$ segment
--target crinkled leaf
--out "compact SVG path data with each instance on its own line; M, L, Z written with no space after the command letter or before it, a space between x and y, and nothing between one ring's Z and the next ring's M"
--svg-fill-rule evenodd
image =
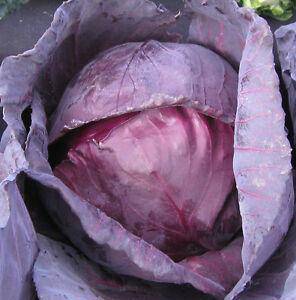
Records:
M242 290L246 283L259 269L273 253L282 241L288 229L293 212L294 198L291 170L291 162L290 145L286 135L284 124L284 115L281 105L281 95L279 91L279 81L274 68L273 45L273 38L267 23L263 19L253 16L254 20L246 39L246 44L240 66L239 77L238 107L235 121L234 170L239 196L242 219L244 239L242 254L244 269L244 275L234 290L233 294Z
M23 150L15 137L7 135L2 138L1 142L5 152L0 152L0 271L0 299L14 300L31 299L35 299L35 292L31 275L33 264L38 252L37 244L37 240L33 226L16 182L17 175L22 171L28 168L28 163L25 157ZM2 111L1 109L0 132L0 137L6 125L2 118Z
M28 168L28 163L22 150L18 142L15 138L11 137L11 138L6 145L5 149L3 153L0 152L0 187L1 191L0 210L0 228L5 228L9 219L10 215L10 210L9 205L10 207L9 201L10 202L9 198L4 190L4 185L5 187L6 182L13 181L20 172Z
M269 300L273 299L290 300L294 299L296 296L295 282L296 274L295 268L296 260L295 251L296 247L295 240L295 213L294 215L294 219L291 227L284 241L281 245L279 249L275 254L258 273L253 280L253 284L246 292L241 295L242 299L250 299ZM293 126L295 126L295 69L294 65L295 57L294 51L295 47L295 32L296 28L295 23L280 27L275 33L279 54L282 71L282 75L288 91L290 112L292 117ZM294 128L294 137L295 135L295 127Z

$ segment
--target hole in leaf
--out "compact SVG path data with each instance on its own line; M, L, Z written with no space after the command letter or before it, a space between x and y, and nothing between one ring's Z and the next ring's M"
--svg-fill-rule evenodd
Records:
M29 133L30 128L32 123L31 114L32 114L32 110L30 106L28 106L22 113L21 117L25 128L27 133Z

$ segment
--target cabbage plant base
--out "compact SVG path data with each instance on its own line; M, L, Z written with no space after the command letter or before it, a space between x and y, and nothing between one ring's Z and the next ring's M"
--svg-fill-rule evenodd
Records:
M7 160L11 162L18 161L11 153L16 146L9 142L13 138L21 148L28 164L15 172L24 171L43 186L44 192L40 195L53 218L76 246L93 260L107 266L116 272L148 280L181 284L189 283L195 287L218 298L232 299L242 291L253 276L271 256L282 241L288 229L293 211L293 191L290 160L290 149L284 127L284 115L282 109L277 76L274 69L272 49L272 35L265 21L249 10L239 7L232 1L188 1L180 20L164 9L160 9L148 1L85 1L73 0L64 4L58 9L51 27L38 42L34 49L19 56L5 59L0 69L0 94L4 112L4 118L8 125L1 142L2 150L6 145ZM232 116L226 121L234 124L234 173L238 192L243 234L242 258L243 266L243 276L229 294L223 282L219 281L219 276L208 277L172 261L168 256L126 230L117 222L108 217L104 213L82 199L54 176L47 160L47 146L46 115L54 110L67 84L77 71L98 53L113 46L127 42L158 40L162 42L174 42L183 38L174 32L182 18L189 18L187 34L182 42L197 43L213 50L226 59L239 71L238 96ZM195 98L197 108L213 117L221 117L224 111ZM31 125L28 134L21 120L21 113L28 106L32 107ZM187 99L171 97L175 104ZM51 299L50 291L46 292L43 299ZM83 125L84 121L74 120L74 125ZM151 107L160 106L156 100Z

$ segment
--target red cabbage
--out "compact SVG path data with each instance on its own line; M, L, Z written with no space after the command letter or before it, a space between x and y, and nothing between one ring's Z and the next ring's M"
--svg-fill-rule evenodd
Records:
M146 0L86 0L69 0L57 10L53 23L33 49L19 56L6 58L0 68L0 96L7 127L1 141L1 149L5 151L5 179L15 184L15 176L22 171L35 181L36 192L53 219L72 242L90 259L117 273L165 284L189 284L201 291L219 298L232 299L242 292L255 274L268 260L281 243L287 232L293 213L293 190L290 159L290 147L286 135L278 80L274 67L272 35L266 22L251 11L237 6L234 1L202 0L185 1L186 7L177 15ZM120 165L128 162L118 158L124 155L129 159L128 168L134 168L140 159L131 159L134 148L120 140L120 136L136 136L140 132L141 153L148 148L156 171L147 177L149 186L162 196L169 190L180 203L186 200L187 210L193 207L193 202L175 196L179 194L199 196L193 189L194 178L185 174L186 156L169 161L170 156L176 158L179 153L172 148L176 140L166 132L174 121L176 125L173 131L182 149L199 154L192 157L192 166L204 164L203 153L193 149L197 142L218 142L218 148L212 146L216 168L231 175L226 178L216 171L211 177L205 168L188 168L198 178L197 182L214 181L205 192L216 196L208 196L215 205L211 212L200 215L193 209L195 227L202 232L193 238L199 249L194 249L195 257L188 257L189 251L181 251L190 231L185 231L180 241L166 233L164 242L159 242L159 226L156 235L146 235L147 221L139 227L134 225L134 216L127 220L124 210L103 211L101 198L86 197L87 189L76 186L78 179L66 184L55 176L48 161L48 141L58 144L64 141L63 162L58 159L55 173L67 172L63 165L68 163L66 156L82 150L76 158L85 158L87 173L93 165L93 161L100 165L90 178L84 171L78 181L98 178L90 191L107 178L116 198L115 205L125 194L125 180L132 180L132 189L127 192L129 201L150 196L143 192L143 182L122 173ZM181 218L172 217L172 210L169 206L167 217L163 208L156 217L154 210L149 221L161 217L160 223L181 228ZM187 130L195 124L195 120L202 120L203 127L224 129L218 134L213 130L210 138L198 140L195 136L204 136L204 130ZM45 281L35 280L37 290L44 299L50 299L56 291L44 289ZM31 109L31 122L25 125L21 115L25 109ZM146 144L144 131L154 130L158 133ZM1 198L1 203L12 203L15 193ZM65 295L70 297L73 285L68 280L63 288L69 288ZM152 117L161 131L147 125ZM13 275L13 280L24 287L21 276ZM97 151L106 142L112 151ZM160 160L153 152L162 144ZM50 151L50 160L54 161L60 154ZM82 278L86 275L83 269L73 273ZM96 145L95 152L84 151L90 145ZM221 160L219 148L225 152L227 158ZM11 205L5 218L13 218ZM10 246L8 237L4 236L0 241ZM177 250L177 255L168 256L171 250ZM75 169L75 176L81 174L81 169ZM174 186L168 188L163 178ZM241 220L242 231L236 234ZM236 190L238 195L239 215L237 209ZM20 164L20 158L24 158L24 164L17 168ZM220 140L229 141L220 147ZM6 260L0 258L1 264L7 265ZM207 204L200 209L213 208ZM104 169L104 176L96 172ZM162 136L167 136L168 142L164 142ZM92 133L98 126L100 132ZM67 268L60 271L67 275ZM131 169L142 172L143 168ZM229 135L234 127L234 135ZM194 143L189 146L186 141Z
M233 149L233 131L230 126L200 114L196 110L180 107L172 107L145 111L120 124L112 118L103 124L97 123L92 128L94 135L85 136L82 131L80 136L86 139L69 150L68 158L55 168L55 175L60 178L74 191L83 198L102 210L109 216L120 222L125 228L166 253L171 257L178 260L194 254L202 253L208 249L218 249L224 245L240 227L240 217L236 199L223 211L226 200L234 187L234 178L232 169ZM219 215L223 223L218 225L216 220ZM110 130L103 135L101 131Z

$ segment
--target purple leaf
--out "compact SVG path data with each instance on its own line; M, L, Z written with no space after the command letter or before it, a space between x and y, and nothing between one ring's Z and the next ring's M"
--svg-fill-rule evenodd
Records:
M256 275L253 279L253 283L248 290L241 295L241 299L248 300L246 299L272 300L270 299L291 300L296 297L295 280L296 273L295 269L296 257L295 251L296 247L295 241L295 211L294 213L293 221L288 233L278 250L273 256ZM295 142L295 68L294 64L295 58L295 23L293 23L279 28L275 33L282 71L282 75L288 92L289 100L289 107L294 129L294 144Z
M125 228L161 250L175 260L179 260L188 256L203 252L207 249L214 249L223 247L239 229L241 224L238 208L230 205L230 221L226 217L223 224L217 224L217 228L226 227L226 223L233 222L226 232L215 230L214 224L234 186L234 180L232 167L233 153L233 129L228 125L198 113L196 110L179 107L171 107L144 111L117 126L113 118L108 122L115 126L105 137L91 136L86 140L73 147L68 153L68 158L55 168L55 175L59 178L81 197L88 201L122 224ZM97 123L97 129L93 128L96 133L108 128L106 120L104 124ZM85 137L82 130L80 136Z
M241 258L241 250L243 239L240 237L231 242L231 243L219 251L209 251L204 254L200 256L196 256L190 257L181 262L181 264L187 267L195 272L213 280L213 281L218 282L227 290L231 290L232 288L242 276L243 268Z
M295 60L296 46L295 41L296 27L296 23L292 23L285 26L281 26L275 33L276 40L282 74L281 74L288 92L289 106L289 111L292 119L293 131L294 134L293 139L294 146L296 139L296 119L295 121L296 113L296 104L295 100L296 92L296 82L295 84L296 77Z
M120 276L110 273L97 265L89 261L70 246L51 240L43 236L39 236L39 241L40 253L36 261L34 268L34 278L39 298L45 300L60 299L83 300L111 299L114 300L148 300L152 299L159 300L164 300L169 299L176 300L181 298L185 300L195 299L206 300L210 300L211 298L184 287L177 288L173 285L167 286L152 284L134 279Z
M21 195L15 182L8 182L5 184L1 185L0 196L0 203L3 201L9 201L10 211L10 215L7 223L5 227L1 229L0 234L0 298L10 300L22 300L24 299L33 300L35 292L31 275L34 262L38 252L36 235L32 224Z
M83 69L69 85L51 119L50 143L69 130L89 122L125 113L163 106L176 105L187 105L194 107L203 112L227 122L233 122L235 117L237 90L237 74L227 62L213 52L203 47L196 45L169 43L161 43L153 41L142 43L129 43L111 49L103 53Z

